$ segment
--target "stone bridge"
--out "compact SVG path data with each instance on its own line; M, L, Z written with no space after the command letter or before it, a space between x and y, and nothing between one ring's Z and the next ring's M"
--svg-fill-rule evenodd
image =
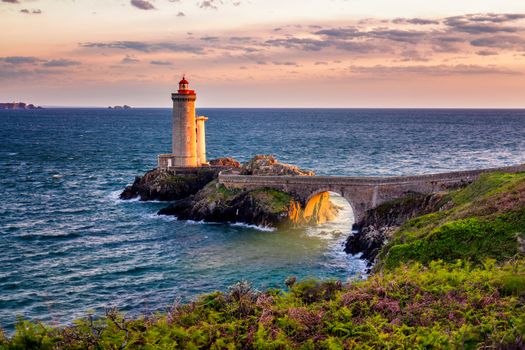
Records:
M326 191L338 193L349 202L353 210L356 222L361 222L367 210L372 209L385 202L405 196L410 193L432 194L449 189L463 186L476 180L481 174L489 172L497 172L513 173L525 171L525 164L516 166L433 174L410 176L376 177L319 176L267 176L239 175L228 173L220 173L218 179L219 183L230 189L242 189L249 190L261 188L273 188L291 194L305 206L313 196Z

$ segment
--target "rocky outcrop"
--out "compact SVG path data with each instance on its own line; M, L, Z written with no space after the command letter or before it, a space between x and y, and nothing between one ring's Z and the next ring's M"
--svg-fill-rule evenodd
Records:
M211 222L239 222L267 227L275 227L284 225L288 219L288 209L291 198L288 194L274 190L264 189L249 191L235 191L229 190L215 181L207 185L193 197L179 201L160 211L159 214L164 215L175 215L178 219Z
M279 162L271 155L257 155L242 166L240 170L240 175L251 175L274 176L314 176L315 174L313 171L303 170L295 166Z
M254 175L276 176L280 175L313 176L313 172L304 170L292 165L280 163L273 156L257 155L242 166L234 158L221 158L210 161L210 167L191 169L164 170L158 169L151 170L141 177L137 177L132 185L127 187L121 194L120 199L130 199L139 197L144 201L152 200L171 201L176 201L160 211L160 215L175 215L178 219L211 222L239 222L268 227L291 226L300 226L308 224L318 224L334 219L339 209L330 202L328 193L321 193L311 199L307 205L303 208L298 200L289 194L273 189L264 188L255 190L230 190L219 184L216 180L219 172L225 170L234 170L239 173Z
M368 211L363 219L354 225L356 232L347 239L345 246L345 252L352 254L356 254L361 253L363 258L367 260L371 265L383 246L384 246L394 232L404 223L412 218L440 210L444 207L443 199L443 195L439 194L427 195L412 193L403 198L387 202L373 209Z
M217 177L219 170L202 168L192 173L179 173L169 170L156 169L149 171L142 177L137 177L132 185L127 187L121 194L120 198L125 200L139 197L143 201L157 200L162 201L171 201L185 198L196 193L211 181Z
M139 177L136 177L134 182L131 186L127 186L120 196L120 199L127 200L139 197L143 201L159 200L160 201L172 201L186 198L196 193L217 177L220 171L233 169L239 167L240 163L232 158L218 158L210 161L210 167L203 167L192 169L187 169L169 170L156 168Z
M208 161L211 166L216 166L227 167L238 168L241 166L240 162L239 162L233 158L227 157L223 157L225 158L219 158Z
M320 195L317 201L315 197L307 208L302 209L299 204L291 195L277 190L264 188L255 190L230 190L221 185L216 180L207 185L194 196L178 201L159 211L159 215L173 215L182 220L189 220L211 222L239 222L266 227L294 227L325 222L334 218L337 214L338 208L329 201L329 197Z

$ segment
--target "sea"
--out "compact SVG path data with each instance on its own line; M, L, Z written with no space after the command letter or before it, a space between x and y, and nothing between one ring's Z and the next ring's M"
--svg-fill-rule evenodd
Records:
M255 289L282 288L287 277L351 280L366 277L366 263L357 256L344 254L343 244L352 231L353 215L349 204L335 193L332 198L342 208L336 221L303 229L273 230L238 223L224 224L183 221L155 214L167 203L119 200L119 193L138 176L155 167L157 154L171 152L171 109L59 109L0 111L0 326L10 333L19 317L52 325L65 325L90 313L101 316L107 308L116 307L130 316L166 310L174 304L190 301L199 295L217 290L225 291L238 281L249 281ZM525 163L525 110L423 109L199 109L198 114L207 116L207 147L209 159L228 156L244 162L257 154L273 154L278 160L312 170L321 175L381 176L422 174L510 165Z

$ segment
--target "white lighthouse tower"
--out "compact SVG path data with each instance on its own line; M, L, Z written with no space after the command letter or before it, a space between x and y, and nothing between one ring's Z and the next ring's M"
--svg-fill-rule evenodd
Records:
M163 169L174 168L189 168L207 165L206 158L205 133L205 122L208 118L201 116L197 117L195 111L196 92L189 89L189 82L183 77L179 84L179 88L177 93L172 93L173 108L172 119L172 154L163 154L158 156L158 166Z

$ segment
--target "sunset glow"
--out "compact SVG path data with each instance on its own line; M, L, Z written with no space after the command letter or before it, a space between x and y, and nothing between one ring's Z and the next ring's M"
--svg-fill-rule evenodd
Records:
M0 28L3 34L0 46L0 100L26 100L42 105L69 106L106 106L110 104L128 104L139 107L169 107L170 93L184 72L200 93L200 107L525 107L525 2L519 1L442 1L438 4L418 1L360 0L305 1L245 0L177 0L131 1L1 0L0 5Z

